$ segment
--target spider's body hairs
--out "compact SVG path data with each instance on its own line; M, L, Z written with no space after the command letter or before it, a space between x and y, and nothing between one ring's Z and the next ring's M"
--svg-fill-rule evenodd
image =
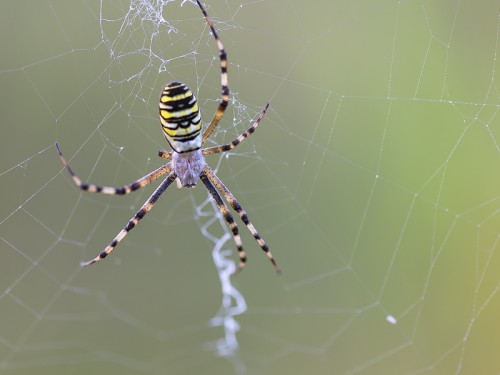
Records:
M178 180L181 187L186 187L190 188L196 186L198 180L206 164L201 150L199 150L183 153L172 152L172 162L171 162L173 170Z
M163 175L168 175L139 210L103 251L90 261L80 263L84 266L91 265L107 257L123 239L153 207L174 180L178 181L179 187L194 187L200 178L231 230L239 255L239 271L246 266L246 256L237 225L219 193L223 195L225 199L236 212L267 256L278 273L280 271L267 245L250 221L247 214L232 194L206 163L203 156L228 151L234 148L255 131L269 107L268 102L257 119L248 129L228 144L200 149L219 123L228 105L229 97L227 66L227 55L212 23L201 3L196 0L215 39L219 52L221 71L221 98L218 109L206 130L202 133L202 121L197 101L192 91L183 83L173 82L165 86L160 96L159 107L160 120L164 136L171 147L173 152L160 151L158 155L171 161L130 184L120 187L100 186L83 182L73 171L65 159L57 143L56 147L62 162L77 186L86 192L120 195L128 194L148 185Z

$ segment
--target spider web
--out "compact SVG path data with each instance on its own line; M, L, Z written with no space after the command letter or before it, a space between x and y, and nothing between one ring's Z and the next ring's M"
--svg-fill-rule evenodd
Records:
M3 54L0 64L2 129L0 172L2 188L0 231L2 261L0 307L4 317L0 333L0 368L3 373L238 374L487 374L500 373L498 316L500 312L499 202L500 180L497 57L499 51L500 23L498 4L487 1L324 1L210 1L205 4L228 52L231 105L208 145L228 143L248 127L268 100L272 104L258 130L235 150L206 159L244 207L284 271L279 278L243 224L238 221L249 260L247 268L236 277L229 277L238 258L227 226L204 189L169 189L153 209L104 262L81 270L79 261L91 259L106 245L155 189L149 187L122 198L80 192L59 162L54 144L57 140L76 173L88 182L116 186L131 182L162 164L156 151L167 148L159 127L157 104L162 85L174 80L185 82L197 95L205 124L216 110L220 93L220 70L215 44L198 7L190 1L65 1L23 2L7 0L0 4Z

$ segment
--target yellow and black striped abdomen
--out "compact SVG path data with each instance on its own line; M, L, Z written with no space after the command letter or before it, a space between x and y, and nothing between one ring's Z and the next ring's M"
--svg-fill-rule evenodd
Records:
M159 106L160 119L163 132L172 149L178 153L193 151L201 148L202 142L201 128L202 126L200 113L196 98L193 93L185 84L177 82L172 82L165 87L161 94Z

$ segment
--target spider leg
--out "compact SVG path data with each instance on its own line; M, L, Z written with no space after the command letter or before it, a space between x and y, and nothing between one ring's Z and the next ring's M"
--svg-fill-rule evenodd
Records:
M135 181L130 184L119 187L100 186L83 182L73 171L65 159L59 146L56 142L56 147L63 165L65 166L76 185L82 190L93 193L100 193L112 195L122 195L130 193L146 186L163 175L170 172L172 168L170 164L164 165Z
M172 152L169 152L161 150L158 152L158 156L162 158L165 158L171 160L172 158Z
M232 232L235 243L238 251L239 257L239 263L238 272L244 268L246 264L246 254L243 248L241 238L239 234L238 227L228 209L216 189L210 181L205 172L202 172L200 176L201 180L205 185L209 193L214 200L220 212L229 226Z
M202 176L206 176L215 187L222 193L224 197L231 206L238 214L261 248L265 253L271 262L275 269L277 273L281 273L281 271L277 264L268 247L268 246L257 231L249 219L247 214L229 190L223 183L216 175L210 167L206 165L203 170ZM206 185L205 181L203 181Z
M199 0L196 0L199 7L200 8L215 39L219 53L221 72L221 95L222 95L217 111L214 116L210 124L203 134L202 143L204 144L208 138L217 126L221 119L228 105L229 97L228 79L227 66L227 54L221 41L214 27L212 22L203 6L202 5Z
M97 262L103 259L111 253L118 244L138 223L153 207L160 197L166 190L175 179L176 177L175 173L170 173L162 183L158 187L140 209L129 221L126 226L122 229L105 249L101 252L93 259L89 261L80 263L81 266L88 266Z
M237 146L246 138L252 134L258 126L265 114L269 106L268 102L260 114L256 121L244 132L235 139L231 143L227 144L203 149L203 154L205 155L223 152L233 149Z

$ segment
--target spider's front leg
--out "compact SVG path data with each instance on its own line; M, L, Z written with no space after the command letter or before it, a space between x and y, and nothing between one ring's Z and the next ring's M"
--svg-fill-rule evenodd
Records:
M97 262L103 259L109 255L123 238L135 227L138 223L153 207L160 197L166 190L170 185L176 178L176 174L171 173L159 186L153 193L136 214L131 218L127 224L117 235L105 249L101 252L93 259L89 261L80 263L81 266L88 266Z
M277 264L267 244L250 221L246 212L239 203L230 191L216 175L210 167L205 166L203 170L202 179L216 201L217 202L217 198L215 197L213 192L210 191L209 185L219 190L230 205L238 214L260 247L264 252L274 267L277 273L281 273L281 270ZM234 222L229 212L225 213L219 202L217 203L224 217L232 229L232 225L231 222ZM245 265L246 259L246 255L242 248L237 247L240 252L240 270ZM238 233L236 229L235 240L237 244L240 242ZM222 203L224 207L226 206Z

